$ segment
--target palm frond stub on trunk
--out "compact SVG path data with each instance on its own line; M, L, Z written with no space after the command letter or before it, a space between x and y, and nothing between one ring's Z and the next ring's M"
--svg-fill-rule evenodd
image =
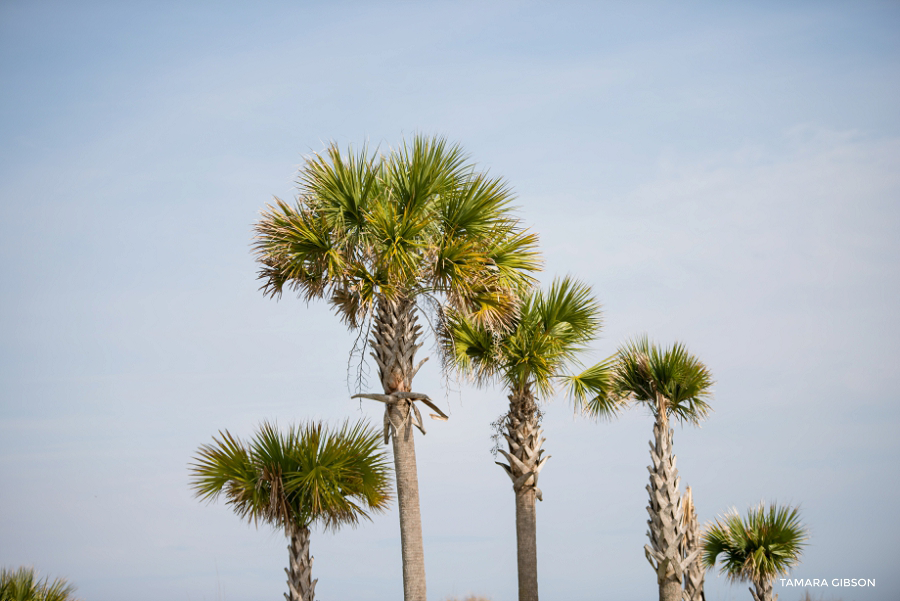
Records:
M645 545L645 555L656 572L659 585L669 581L681 582L690 564L699 555L699 549L694 551L687 557L683 557L681 552L683 541L685 537L684 508L679 490L680 481L676 467L676 458L672 452L673 430L658 423L654 426L655 441L650 444L652 465L648 467L650 474L650 483L647 487L650 498L648 509L650 517L648 521L650 545Z
M691 487L688 486L682 500L683 512L684 537L682 543L681 554L683 558L693 557L692 561L686 568L684 574L684 601L705 601L704 584L706 571L698 554L702 551L702 541L700 528L694 503Z

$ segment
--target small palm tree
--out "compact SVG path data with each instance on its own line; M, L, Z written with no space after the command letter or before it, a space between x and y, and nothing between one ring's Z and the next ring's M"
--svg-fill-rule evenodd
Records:
M42 580L38 579L34 569L29 567L20 567L15 570L3 568L0 572L0 601L76 601L74 595L75 587L67 583L65 579L55 579L51 581L49 577Z
M779 507L773 503L767 509L762 501L758 506L750 509L743 521L735 508L709 526L703 538L703 562L706 567L713 567L718 559L722 555L721 572L732 581L752 582L755 588L749 588L755 601L777 601L777 595L773 595L773 585L776 578L787 574L790 569L798 565L802 551L808 538L808 529L800 522L799 507Z
M685 534L679 479L672 450L672 431L669 427L669 419L696 424L708 414L709 407L706 401L711 395L712 378L708 368L678 343L664 351L644 337L625 344L619 351L615 370L614 385L616 396L646 405L654 416L654 440L651 444L650 484L647 488L650 498L648 510L650 517L648 534L651 544L645 546L645 555L657 574L660 601L680 601L682 597L682 582L685 571L699 554L699 548L686 558L682 556L681 547Z
M569 374L579 355L595 337L601 325L600 310L587 285L567 278L555 281L545 294L538 290L523 294L517 319L508 331L499 335L463 313L450 311L446 315L443 331L445 361L483 385L500 381L508 391L509 409L500 422L509 451L499 450L509 464L498 463L511 479L515 491L519 601L538 601L535 499L542 500L542 493L538 486L538 476L549 456L544 456L538 397L549 400L558 384L565 385L578 404L589 405L595 415L613 415L618 406L610 397L611 361L602 362L576 375Z
M383 511L390 500L388 464L379 447L380 433L360 422L352 425L346 421L339 430L331 431L323 423L311 423L279 432L272 424L264 423L249 444L245 444L226 431L210 444L201 447L192 466L192 488L200 499L213 500L224 494L237 515L255 524L262 521L283 529L289 538L288 601L314 601L315 580L311 579L312 559L309 554L310 527L316 523L334 530L345 524L356 525L361 518L370 519L370 511Z
M307 300L327 298L349 328L372 333L369 342L384 393L355 395L385 403L385 443L392 439L399 509L405 601L426 601L425 570L413 428L425 429L416 402L429 406L437 420L448 417L424 394L413 391L413 379L425 359L417 363L415 356L422 344L422 327L417 324L419 313L434 317L443 303L473 315L479 322L494 327L506 326L515 315L516 290L532 281L530 273L539 267L536 236L523 230L511 211L512 193L504 180L476 171L459 146L449 144L443 139L420 136L383 155L349 151L345 157L333 143L323 155L312 156L300 170L297 203L292 206L280 200L265 210L256 226L255 252L262 267L259 274L265 294L279 297L286 286Z

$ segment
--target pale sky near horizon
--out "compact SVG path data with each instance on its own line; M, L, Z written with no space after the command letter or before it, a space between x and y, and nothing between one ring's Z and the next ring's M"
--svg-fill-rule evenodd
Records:
M525 2L125 3L6 1L0 5L0 541L0 566L33 565L44 574L68 577L87 601L252 601L282 597L287 556L283 535L242 523L222 502L206 505L190 496L187 465L196 449L222 428L248 437L259 422L366 417L380 424L379 407L350 400L346 375L353 338L324 304L262 297L250 248L253 222L271 197L291 198L297 165L328 141L388 148L414 132L445 135L514 187L523 223L541 234L546 281L567 272L589 283L604 306L605 327L594 356L604 357L641 332L666 345L678 339L710 366L716 380L713 413L701 428L677 428L674 443L683 485L691 485L702 522L736 506L742 512L761 500L800 504L812 537L793 578L875 578L875 589L813 588L813 597L849 601L892 601L900 585L893 558L900 529L893 518L898 478L900 361L900 6L896 2L558 3ZM546 406L545 447L552 458L540 477L545 500L538 507L539 583L544 600L655 599L657 583L644 554L651 417L637 409L608 424L576 418L564 398ZM491 458L490 424L505 408L503 391L444 383L433 359L415 381L452 415L417 440L429 597L437 601L471 592L502 601L516 598L514 504L508 480ZM402 597L398 518L395 509L356 529L312 535L318 598L384 601ZM709 601L750 599L748 589L708 573ZM805 589L775 585L782 601L799 601Z

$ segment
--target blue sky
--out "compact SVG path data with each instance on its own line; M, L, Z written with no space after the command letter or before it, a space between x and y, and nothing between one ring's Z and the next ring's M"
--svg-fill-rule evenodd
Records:
M874 590L813 589L827 599L889 600L900 584L892 559L898 530L891 517L897 484L900 255L900 10L896 3L257 3L11 3L0 4L0 452L0 566L32 564L43 572L70 577L85 599L261 599L281 595L286 552L282 535L242 524L223 504L203 505L187 488L189 457L221 428L247 436L260 421L367 416L379 422L378 408L350 400L345 370L353 339L323 305L262 298L250 249L252 223L272 196L291 198L297 165L328 141L389 147L415 131L445 135L515 187L522 220L540 234L546 261L545 279L570 272L591 284L605 308L605 328L596 357L644 331L663 344L681 340L711 367L716 379L714 412L702 428L676 429L675 448L683 483L692 485L701 521L763 499L800 503L812 536L796 578L877 578ZM553 456L541 476L545 500L538 508L540 586L544 599L641 599L656 594L653 574L643 557L650 416L636 410L609 424L577 419L563 398L547 405L545 449ZM416 387L439 399L452 417L418 442L429 595L436 600L473 591L498 601L515 598L513 496L490 454L490 424L503 410L506 395L453 381L447 388L433 360L419 374ZM397 599L402 592L396 513L356 529L312 537L321 598ZM709 599L745 599L749 593L709 573ZM783 601L800 598L803 591L775 586Z

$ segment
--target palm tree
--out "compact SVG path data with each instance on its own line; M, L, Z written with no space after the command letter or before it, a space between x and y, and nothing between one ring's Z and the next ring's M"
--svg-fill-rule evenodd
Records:
M602 362L577 375L568 374L579 355L594 338L601 326L600 311L588 285L567 278L554 281L547 293L537 290L523 294L518 316L510 330L498 335L463 313L447 311L443 331L445 361L483 385L500 381L508 390L509 409L499 422L509 450L499 450L509 464L497 462L511 479L515 491L519 601L538 601L535 499L542 500L542 493L538 486L538 476L549 456L544 456L538 397L548 401L558 384L563 384L579 404L590 406L594 414L611 416L618 406L610 397L610 361Z
M709 526L703 538L703 562L706 567L713 567L721 554L722 560L721 572L732 581L750 581L755 586L750 591L755 601L777 601L777 595L773 595L774 580L781 575L786 575L788 571L799 563L800 556L808 538L808 529L800 522L799 508L789 507L779 507L773 503L767 509L762 501L758 506L750 509L743 521L735 508Z
M201 446L192 466L192 487L199 498L212 501L223 494L238 516L256 524L261 520L283 530L290 539L287 601L314 601L315 580L311 578L312 559L309 554L310 527L316 523L334 531L344 524L356 525L361 518L370 519L370 511L383 511L390 500L388 464L379 447L380 433L362 423L345 422L339 430L330 430L320 422L290 428L282 434L272 424L264 423L249 444L245 444L225 430L210 444Z
M663 351L643 336L626 344L619 351L615 372L615 389L617 397L645 404L655 417L654 439L651 443L650 483L647 488L650 498L648 509L650 515L648 534L651 544L645 546L645 555L657 574L660 601L680 601L682 596L682 582L685 571L699 554L699 549L686 557L682 557L681 546L685 534L678 474L672 449L672 431L669 427L669 419L697 424L708 414L709 407L706 401L711 395L712 377L707 367L689 353L682 344L678 343Z
M400 520L405 601L426 601L426 586L413 426L425 432L416 400L433 409L433 419L448 418L425 394L413 392L413 379L425 359L417 363L414 356L422 344L422 327L418 323L418 312L434 318L443 303L468 313L488 327L503 327L515 314L516 290L531 283L530 273L539 267L536 236L523 230L511 212L512 193L504 180L476 171L460 148L441 139L418 136L398 149L381 155L350 151L343 157L335 144L307 160L299 173L297 202L292 206L278 199L264 211L256 227L255 251L260 262L263 293L279 297L286 285L307 300L326 297L349 328L366 332L384 393L355 395L385 403L385 443L392 439Z
M15 570L3 568L0 572L0 601L76 601L74 595L75 587L67 583L65 579L55 579L51 581L48 577L42 580L38 580L34 569L29 567L20 567Z

